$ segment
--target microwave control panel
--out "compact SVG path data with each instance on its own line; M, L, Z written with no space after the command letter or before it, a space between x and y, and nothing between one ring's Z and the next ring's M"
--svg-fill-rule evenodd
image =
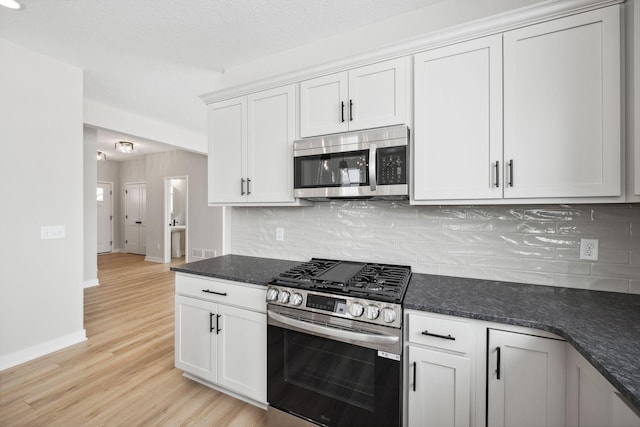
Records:
M378 175L377 180L379 185L384 185L407 184L407 159L406 146L402 146L400 147L396 147L382 148L378 149L378 155L377 166Z

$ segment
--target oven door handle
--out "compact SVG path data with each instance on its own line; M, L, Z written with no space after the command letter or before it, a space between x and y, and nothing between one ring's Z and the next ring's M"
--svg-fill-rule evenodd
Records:
M270 311L268 311L268 316L273 319L281 323L309 332L323 335L323 336L346 339L371 344L394 344L399 342L399 337L364 333L351 331L324 326L308 322Z

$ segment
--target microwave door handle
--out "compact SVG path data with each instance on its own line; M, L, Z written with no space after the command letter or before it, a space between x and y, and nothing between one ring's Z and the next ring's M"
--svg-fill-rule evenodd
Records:
M325 336L347 339L364 343L373 344L394 344L399 342L399 338L396 336L369 334L324 326L289 317L272 311L268 311L268 316L274 320L286 325L294 327L307 332L319 334Z
M371 144L369 150L369 173L370 191L376 191L377 183L376 171L377 167L377 144Z

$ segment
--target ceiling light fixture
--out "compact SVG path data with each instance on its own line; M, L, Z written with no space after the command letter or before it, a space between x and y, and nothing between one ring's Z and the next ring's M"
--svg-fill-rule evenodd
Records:
M115 143L115 147L116 151L124 153L132 153L134 149L133 143L132 142L124 141L119 141Z
M107 158L106 154L104 152L98 151L97 152L97 160L99 161L106 160Z
M18 10L22 8L22 6L15 0L0 0L0 5L1 5L10 9Z

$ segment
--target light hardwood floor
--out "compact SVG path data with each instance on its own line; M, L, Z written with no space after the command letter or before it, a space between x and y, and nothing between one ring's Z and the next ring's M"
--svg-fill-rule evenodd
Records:
M193 425L212 426L265 426L265 414L262 410L182 377L182 372L174 368L174 275L167 265L145 262L143 256L124 254L110 254L98 256L100 286L84 290L84 319L88 340L57 352L0 372L0 426L132 426L136 425L161 426Z

